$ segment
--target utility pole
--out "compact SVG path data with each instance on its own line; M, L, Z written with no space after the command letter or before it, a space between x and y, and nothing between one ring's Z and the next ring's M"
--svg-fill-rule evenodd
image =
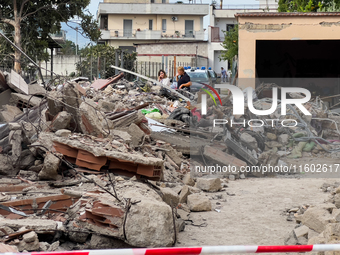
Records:
M76 55L77 57L78 49L78 27L76 27Z

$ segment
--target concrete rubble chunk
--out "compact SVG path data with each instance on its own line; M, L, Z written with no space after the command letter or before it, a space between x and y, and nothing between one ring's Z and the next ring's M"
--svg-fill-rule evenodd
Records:
M340 236L340 223L331 223L327 225L326 225L325 229L323 233L324 238L325 238L327 243L330 242L334 241L338 241Z
M155 201L149 200L142 200L141 202L131 206L131 208L127 216L125 228L127 243L133 246L140 247L168 247L172 245L174 241L174 231L172 211L169 205ZM144 233L148 233L147 235Z
M279 134L278 141L281 145L287 145L289 142L289 135L287 134L281 134L280 136Z
M161 188L161 192L163 193L163 201L172 207L176 207L179 201L179 197L178 194L171 189L169 188Z
M9 105L5 105L2 107L3 109L4 110L0 111L0 122L3 121L8 123L14 120L16 116L17 116L23 113L18 107Z
M71 135L71 131L66 129L61 129L59 130L58 130L54 133L58 136L61 137L69 137L67 136Z
M203 195L199 194L190 194L187 199L187 203L191 211L196 212L207 211L211 211L212 207L211 203L209 199Z
M17 174L18 170L17 170L12 166L14 166L14 162L12 160L10 156L2 154L0 154L0 166L1 164L0 170L0 174L2 175L6 175L13 176Z
M107 122L104 128L103 124L106 122L103 123L103 115L104 113L98 111L97 106L92 100L86 100L86 102L81 103L80 107L79 107L81 122L80 126L82 133L91 135L99 137L103 137L103 129L108 130L109 126Z
M189 219L190 212L185 211L181 209L177 209L177 213L180 217L182 219L186 221L186 220L190 220Z
M201 189L201 190L210 192L214 192L218 191L222 189L221 182L222 181L218 178L198 178L197 181L197 188Z
M51 153L47 153L45 158L44 161L44 165L42 169L39 173L38 176L40 179L47 180L57 180L58 175L58 171L60 163L60 159Z
M68 128L72 119L72 115L69 113L65 111L59 112L52 122L51 127L53 131L58 131L56 130L64 129Z
M327 224L330 223L335 222L335 220L332 216L330 212L322 207L311 207L302 215L301 219L301 223L306 226L319 233L323 232L324 231Z
M10 102L15 105L25 105L31 107L39 106L42 102L42 99L39 97L27 95L25 95L17 93L12 93Z
M298 241L295 235L294 231L290 231L284 238L284 244L287 245L296 245Z
M30 232L23 235L23 241L27 242L25 243L30 243L35 241L37 238L38 240L38 238L37 234L33 231Z
M194 186L195 185L195 181L191 178L190 173L186 173L188 174L185 174L182 180L182 182L186 185L190 186Z
M69 232L68 235L70 240L77 243L85 243L89 235L89 233L73 232Z
M243 161L235 157L224 152L219 149L212 146L205 146L204 149L204 156L206 157L213 162L221 166L227 166L231 165L232 166L236 166L236 168L239 172L240 167L244 166L244 167L248 165ZM222 168L220 172L224 173Z
M188 186L186 185L184 185L181 190L179 196L179 203L187 203L187 198L191 193L191 192Z
M248 145L251 149L257 150L258 149L258 145L256 139L254 137L247 133L242 133L240 137L241 141Z
M295 228L294 231L295 235L297 238L301 237L305 237L309 235L308 234L309 228L306 226L300 226L302 227Z
M145 133L134 123L132 123L129 127L127 131L131 136L131 146L134 147L138 146L142 139L145 135Z

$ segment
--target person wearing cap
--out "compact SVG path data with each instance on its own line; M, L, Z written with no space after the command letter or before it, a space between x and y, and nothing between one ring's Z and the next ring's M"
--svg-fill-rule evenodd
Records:
M177 70L178 71L176 75L177 81L177 85L178 89L184 89L190 92L190 87L192 84L189 75L185 72L184 67L180 66Z

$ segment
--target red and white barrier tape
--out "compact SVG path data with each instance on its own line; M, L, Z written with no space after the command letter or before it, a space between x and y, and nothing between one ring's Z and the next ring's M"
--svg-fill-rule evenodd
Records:
M303 252L309 252L340 251L340 244L322 244L318 245L307 245L285 246L211 246L184 248L179 247L167 248L147 248L125 249L92 250L76 251L52 252L42 252L20 253L1 253L8 255L77 255L157 255L161 254L164 255L187 255L214 254L237 253L280 253Z

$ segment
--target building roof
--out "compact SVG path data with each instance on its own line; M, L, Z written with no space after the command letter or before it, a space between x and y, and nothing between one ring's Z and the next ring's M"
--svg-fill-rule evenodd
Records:
M239 13L235 14L235 17L283 17L288 16L286 17L301 16L340 16L340 12L250 12L246 13Z

